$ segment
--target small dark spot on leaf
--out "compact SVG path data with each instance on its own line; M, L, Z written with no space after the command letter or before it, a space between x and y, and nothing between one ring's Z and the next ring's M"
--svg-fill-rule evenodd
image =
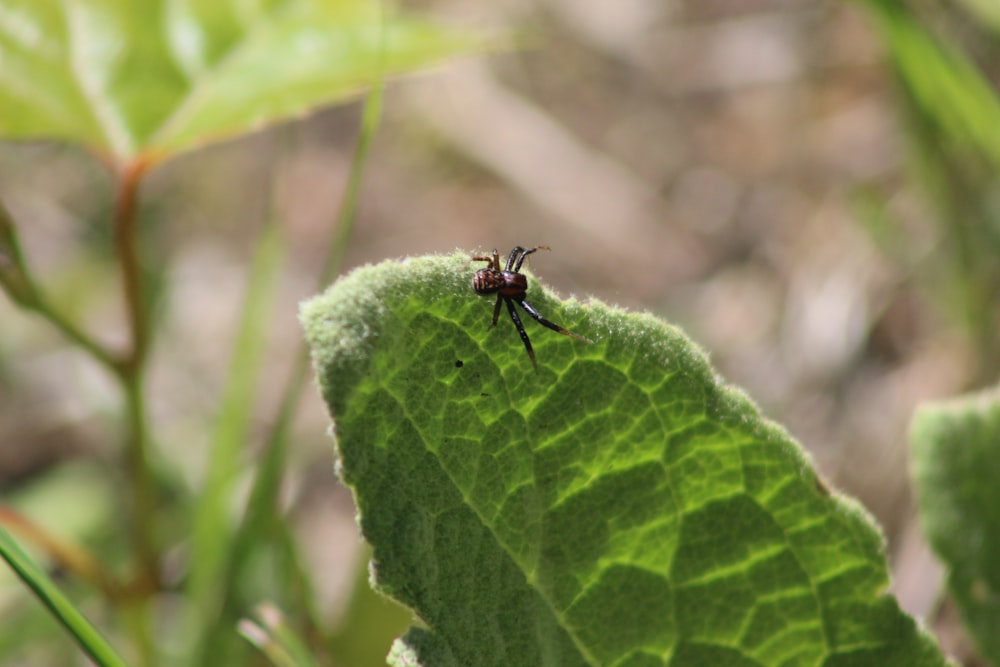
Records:
M483 392L479 395L482 397L490 397L491 395L491 394Z
M456 360L455 363L455 367L457 368L461 368L464 366L464 362L461 360Z

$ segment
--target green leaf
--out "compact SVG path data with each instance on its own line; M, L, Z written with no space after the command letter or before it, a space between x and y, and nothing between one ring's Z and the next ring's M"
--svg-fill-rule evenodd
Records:
M363 533L372 545L375 582L380 589L416 611L426 627L412 628L390 654L397 665L861 665L944 665L940 651L889 594L881 535L861 507L825 489L799 446L779 427L763 418L743 393L720 382L701 351L680 332L649 315L632 314L597 303L560 302L534 282L527 296L544 316L596 342L593 346L555 333L524 318L540 363L537 376L509 318L489 329L494 302L471 291L469 257L454 253L360 268L302 308L322 392L333 416L341 476L355 494Z
M247 131L358 95L384 73L399 74L426 67L452 55L485 48L484 36L415 19L383 15L385 3L362 0L256 0L220 2L189 0L75 0L7 0L0 11L0 135L14 139L54 138L81 143L122 163L137 158L150 162L213 140Z
M25 553L7 531L0 527L0 555L55 618L62 624L84 652L100 667L125 667L125 663L99 631L60 590L34 561Z
M993 390L945 403L928 404L920 408L913 421L911 434L914 470L923 529L934 549L948 568L948 586L983 653L995 664L1000 664L1000 636L996 633L1000 625L1000 394Z
M864 4L872 10L878 27L889 50L902 83L924 112L931 115L950 140L974 146L990 159L994 165L1000 165L1000 135L996 131L1000 118L1000 100L989 81L962 52L937 40L915 19L904 5L894 0L864 0Z

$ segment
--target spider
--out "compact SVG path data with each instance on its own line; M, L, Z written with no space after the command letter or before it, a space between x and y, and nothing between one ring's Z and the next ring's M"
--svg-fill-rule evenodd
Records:
M527 278L520 270L525 258L538 250L552 250L547 246L539 246L528 249L518 246L511 251L503 270L501 266L498 251L494 248L491 256L473 256L470 261L487 261L488 266L477 271L472 280L472 286L475 292L481 295L498 294L490 327L496 327L502 302L506 303L509 314L523 342L536 374L538 370L536 358L528 336L514 306L515 301L533 318L545 327L562 334L587 343L593 343L593 341L572 332L546 319L526 300Z

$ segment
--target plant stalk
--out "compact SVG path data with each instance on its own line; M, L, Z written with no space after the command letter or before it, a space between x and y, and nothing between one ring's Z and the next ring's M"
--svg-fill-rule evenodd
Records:
M155 493L148 458L148 429L143 385L149 348L149 312L139 252L137 208L139 183L147 166L143 161L136 161L126 167L120 175L114 213L115 245L121 272L125 310L130 333L130 347L120 361L118 371L125 398L125 462L129 497L132 510L132 547L137 567L133 585L136 591L151 591L157 589L159 578L159 557L155 541L156 509Z

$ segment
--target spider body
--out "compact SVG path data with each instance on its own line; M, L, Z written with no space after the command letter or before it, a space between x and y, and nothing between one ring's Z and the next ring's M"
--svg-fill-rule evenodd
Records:
M492 267L478 270L473 278L473 290L482 295L497 293L503 296L515 297L526 293L527 287L527 279L523 274L507 270L501 271Z
M587 343L593 342L544 318L525 298L528 286L526 276L520 270L526 256L541 249L549 250L548 246L539 246L528 249L517 246L511 252L502 270L498 251L494 249L491 256L474 256L471 261L486 261L489 265L478 270L473 277L472 286L475 292L481 295L498 294L490 327L496 326L499 316L501 305L505 303L510 316L516 327L537 375L538 370L536 358L531 344L514 304L516 303L535 320L549 329Z

